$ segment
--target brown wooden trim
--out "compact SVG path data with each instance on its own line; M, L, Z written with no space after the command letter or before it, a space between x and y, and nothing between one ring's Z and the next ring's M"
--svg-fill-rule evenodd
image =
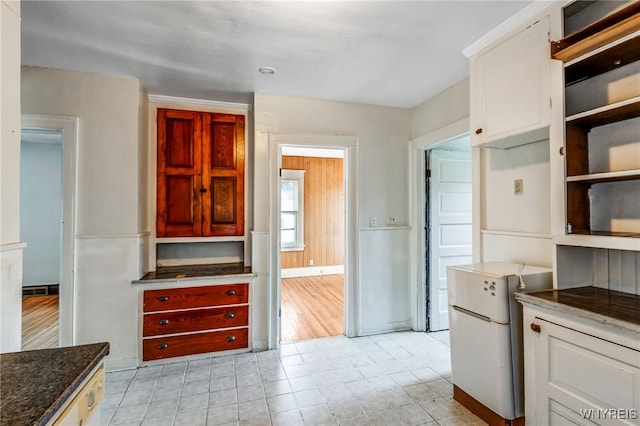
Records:
M552 52L552 58L567 62L579 57L588 52L603 46L613 41L630 34L640 29L640 2L635 2L630 5L558 41L552 42L551 46Z
M513 419L505 419L490 409L454 384L453 387L453 398L462 405L491 426L524 426L525 424L524 417Z

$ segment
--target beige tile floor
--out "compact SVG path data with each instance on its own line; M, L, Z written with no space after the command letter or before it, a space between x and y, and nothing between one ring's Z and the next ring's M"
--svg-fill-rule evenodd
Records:
M311 340L282 345L278 350L223 356L108 373L101 414L101 425L386 425L479 425L486 424L452 399L452 390L448 333L399 332L351 339L342 336Z

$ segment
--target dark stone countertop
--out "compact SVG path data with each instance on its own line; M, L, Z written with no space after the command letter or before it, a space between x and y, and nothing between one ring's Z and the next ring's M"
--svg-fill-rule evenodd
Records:
M514 295L519 301L563 312L569 313L601 323L613 325L628 330L640 333L640 296L622 292L593 287L581 287L572 289L552 290L546 290L530 292L518 292Z
M83 381L109 352L109 343L99 343L51 349L35 350L0 354L0 426L43 425L53 418Z
M215 278L242 277L251 277L257 275L251 272L251 267L247 267L242 263L227 263L223 264L184 265L176 266L160 266L154 271L149 272L139 279L131 282L134 284L147 284L159 282L174 282L184 280L199 280Z

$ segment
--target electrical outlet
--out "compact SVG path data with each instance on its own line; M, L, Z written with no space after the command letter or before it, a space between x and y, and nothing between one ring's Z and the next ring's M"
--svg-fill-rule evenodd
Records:
M314 262L314 260L312 259L309 260L309 265L312 266L313 266Z
M391 225L395 225L397 222L397 218L394 216L390 216L388 222Z
M517 195L522 195L523 193L523 179L515 179L514 182L514 194Z
M377 225L377 217L370 217L370 227L376 227Z

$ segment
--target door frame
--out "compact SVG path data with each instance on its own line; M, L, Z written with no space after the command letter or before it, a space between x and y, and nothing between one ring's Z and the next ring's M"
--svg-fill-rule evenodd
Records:
M358 138L354 136L286 133L269 133L269 191L270 233L269 256L270 272L269 285L268 344L269 350L280 346L281 324L280 310L281 302L281 278L280 225L280 179L279 172L282 164L281 147L286 146L294 146L312 148L327 148L343 150L344 185L345 213L344 217L345 235L344 266L344 291L345 297L344 332L347 337L354 337L358 335L358 245L357 184L357 146Z
M56 130L62 132L62 234L59 297L59 346L69 346L75 344L75 269L76 265L75 248L77 204L76 206L77 157L78 117L29 114L21 114L21 130L46 131Z
M426 305L428 297L426 290L427 275L426 270L427 265L426 258L427 251L426 240L426 211L424 207L426 203L426 176L425 151L434 148L439 145L469 134L469 116L437 129L410 141L409 154L409 170L410 222L412 235L410 239L410 281L413 285L410 304L411 308L412 328L416 331L426 331L427 315ZM472 168L476 168L476 156L472 154ZM476 174L472 172L473 180ZM475 239L471 244L476 245Z

